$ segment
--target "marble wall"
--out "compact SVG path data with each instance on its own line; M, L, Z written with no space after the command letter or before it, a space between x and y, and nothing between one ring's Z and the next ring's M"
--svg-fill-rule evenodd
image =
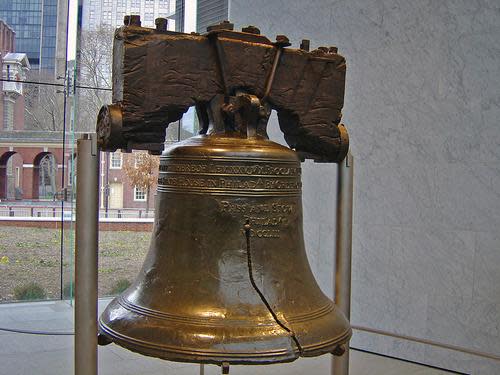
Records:
M230 18L238 27L255 24L268 36L287 34L296 48L302 38L311 39L312 47L336 45L348 61L348 70L344 117L350 133L355 163L355 190L353 260L352 323L492 353L500 354L500 4L497 0L399 0L317 0L313 1L281 0L230 0ZM335 166L306 163L304 167L304 192L305 228L309 259L322 288L331 295L333 271ZM474 374L500 374L500 363L427 346L356 331L351 346ZM273 136L281 138L273 117Z

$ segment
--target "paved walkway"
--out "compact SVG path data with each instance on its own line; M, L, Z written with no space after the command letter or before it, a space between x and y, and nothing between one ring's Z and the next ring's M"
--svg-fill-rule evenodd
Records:
M73 336L43 336L0 331L0 375L73 375ZM73 309L68 303L61 301L48 302L0 304L0 327L30 330L57 331L73 331ZM200 373L198 365L171 362L142 356L113 345L99 348L99 375L196 375ZM449 375L450 373L366 353L351 351L350 375ZM266 366L232 366L230 375L307 375L330 375L330 356L326 355L318 358L298 360L292 363ZM220 374L220 369L216 366L206 365L205 370L206 375ZM100 311L110 300L100 300Z

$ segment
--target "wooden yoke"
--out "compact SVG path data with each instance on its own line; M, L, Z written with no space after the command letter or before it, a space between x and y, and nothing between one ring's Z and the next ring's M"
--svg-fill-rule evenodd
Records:
M145 149L156 154L162 152L166 127L172 122L179 120L189 107L196 106L201 126L200 133L207 133L210 123L207 108L213 108L214 98L223 96L227 104L239 91L256 96L263 104L277 111L280 127L289 146L297 151L302 157L325 162L338 162L344 159L348 149L347 131L340 123L344 97L346 65L344 57L338 54L335 47L322 47L310 52L304 42L301 49L285 48L289 45L287 37L279 36L274 43L260 34L256 27L245 27L242 32L233 31L230 23L226 21L208 29L207 35L189 34L166 31L163 23L157 23L157 30L140 27L138 22L116 29L113 56L113 104L102 108L98 118L97 128L99 143L103 150L113 151L120 148L126 151L133 149Z

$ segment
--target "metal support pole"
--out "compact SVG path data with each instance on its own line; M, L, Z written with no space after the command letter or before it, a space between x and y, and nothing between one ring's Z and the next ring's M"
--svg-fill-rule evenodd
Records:
M205 375L204 366L204 364L200 364L200 370L199 375Z
M338 165L337 188L336 234L335 290L335 302L337 307L343 312L347 319L350 319L351 279L352 228L353 204L353 158L350 151L344 161ZM349 371L349 349L347 345L344 355L332 358L332 375L348 375Z
M75 343L74 347L75 369L75 375L97 375L97 286L98 270L97 266L98 256L98 203L99 159L95 134L91 135L85 134L83 138L77 141L77 187L76 210L76 249L75 272Z

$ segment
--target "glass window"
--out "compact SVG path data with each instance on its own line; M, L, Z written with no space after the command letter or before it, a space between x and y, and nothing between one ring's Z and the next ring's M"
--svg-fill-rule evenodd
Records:
M134 189L134 201L146 201L147 196L146 191L142 188L135 186Z
M111 154L111 164L110 168L113 169L121 169L122 167L122 153L120 152L115 152Z

